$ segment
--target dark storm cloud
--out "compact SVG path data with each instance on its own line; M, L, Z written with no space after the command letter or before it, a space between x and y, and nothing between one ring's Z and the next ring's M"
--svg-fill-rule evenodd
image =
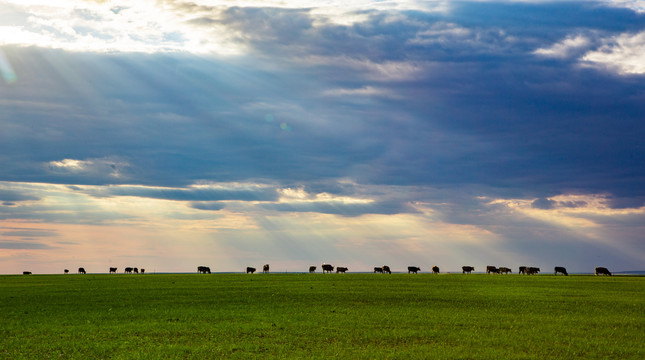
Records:
M194 202L189 205L193 208L200 210L214 211L218 211L223 209L227 206L225 204L216 202Z
M49 245L41 243L33 242L24 242L0 241L0 249L20 250L43 249L53 249L53 247Z
M329 214L333 214L350 217L366 214L391 214L415 212L414 209L401 202L387 202L365 203L352 203L330 202L319 201L319 202L271 203L259 205L265 209L286 212L311 212Z
M585 201L557 201L549 199L543 198L539 198L532 202L531 205L532 208L547 210L558 208L577 208L586 206L588 203Z
M25 193L21 191L7 190L0 190L0 201L13 204L17 202L39 200L39 198L31 194Z
M129 184L180 187L200 181L251 181L318 186L326 180L349 178L360 184L411 185L456 189L478 186L489 194L543 199L569 191L614 194L617 206L640 206L645 195L642 139L645 134L641 122L645 107L645 83L642 75L624 76L580 65L579 57L613 35L645 30L645 18L631 11L586 2L558 3L459 2L446 12L363 10L368 20L348 25L317 21L310 9L246 8L201 8L193 26L225 25L250 54L232 59L175 54L70 54L63 51L19 48L4 49L21 81L2 89L4 138L0 145L3 158L11 159L2 173L2 180L54 182L73 184ZM129 188L111 194L179 200L200 201L231 200L276 200L272 193L137 189ZM340 209L323 204L319 207L272 204L275 210L355 214L377 211L361 206ZM105 159L93 172L54 171L45 165L66 159L83 161ZM583 36L586 44L560 57L540 56L535 50L546 49L575 36ZM111 158L126 164L117 175L106 165ZM403 201L377 213L398 213L405 206ZM535 203L543 209L549 203Z
M29 238L38 237L48 237L57 236L56 232L49 230L28 229L20 230L15 230L7 231L0 233L0 236L13 237L25 237Z
M138 187L114 187L108 188L105 193L101 192L94 195L101 196L130 196L169 200L186 201L219 201L228 200L251 201L274 201L278 199L278 194L274 188L253 189L173 189Z

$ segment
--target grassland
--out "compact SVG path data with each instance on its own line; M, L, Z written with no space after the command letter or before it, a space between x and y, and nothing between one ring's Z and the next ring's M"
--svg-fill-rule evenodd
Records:
M386 359L645 359L645 277L541 276L455 275L296 274L120 275L56 275L0 276L0 358L13 359L63 358L68 359L208 359L214 358Z

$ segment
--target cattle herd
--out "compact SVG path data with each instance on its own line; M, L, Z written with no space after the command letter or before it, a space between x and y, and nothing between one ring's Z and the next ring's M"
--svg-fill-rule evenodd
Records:
M499 267L488 265L486 268L486 274L507 274L512 273L511 268L505 267ZM330 264L323 263L321 267L323 273L332 273L336 268L336 273L346 273L349 268L342 266L335 267ZM541 270L537 267L520 266L518 270L518 274L523 275L537 275ZM388 265L373 267L373 273L388 274L393 273ZM123 270L125 274L144 274L146 269L134 267L127 267ZM594 274L611 276L613 274L605 267L596 267ZM561 274L565 276L569 275L566 268L557 265L554 269L554 275ZM207 266L197 266L197 272L204 274L211 274L211 269ZM408 266L407 270L409 274L416 274L422 270L417 266ZM462 266L462 274L470 274L476 269L472 266ZM246 267L246 274L252 274L256 272L256 267ZM262 273L269 273L270 267L268 263L262 266ZM109 274L117 274L118 267L109 267ZM431 270L433 274L439 274L440 270L438 266L433 266ZM309 266L308 273L315 273L317 268L316 266ZM77 274L86 274L85 268L79 266ZM31 275L31 271L24 271L22 275ZM69 273L69 269L64 269L65 274Z
M512 269L508 267L498 267L489 265L486 268L486 274L506 274L513 273ZM541 270L537 267L520 266L518 270L518 274L523 275L537 275ZM373 268L373 273L391 274L392 272L389 266L384 265ZM595 275L606 275L611 276L612 274L606 267L595 267ZM569 276L566 268L557 265L554 269L554 275L563 274L561 275ZM323 263L321 267L323 273L332 273L334 270L334 265ZM409 274L416 274L421 271L421 268L417 266L408 266L407 270ZM462 266L462 274L470 274L476 269L472 266ZM336 273L346 273L349 269L346 267L337 266L336 269ZM431 268L432 274L440 274L440 269L436 265ZM246 274L252 274L257 270L253 267L246 267ZM308 273L315 273L317 268L318 267L311 265L308 269ZM269 265L267 264L263 266L263 272L268 273L269 269Z

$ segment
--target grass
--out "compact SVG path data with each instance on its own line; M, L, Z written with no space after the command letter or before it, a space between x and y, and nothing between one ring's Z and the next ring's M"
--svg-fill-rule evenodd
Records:
M120 275L58 275L0 276L0 358L13 359L61 358L66 359L151 359L258 358L476 359L645 359L645 277L543 276L363 274L302 274Z

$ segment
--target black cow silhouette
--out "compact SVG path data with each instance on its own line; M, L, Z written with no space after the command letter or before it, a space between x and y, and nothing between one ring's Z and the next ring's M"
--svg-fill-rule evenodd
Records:
M569 276L568 275L566 268L558 266L557 265L554 269L554 275L558 275L556 274L561 273L565 275L565 276Z
M595 270L595 275L605 275L612 276L612 274L607 268L603 267L596 267Z
M322 267L323 273L330 273L334 270L334 266L333 266L329 264L322 264Z
M204 266L198 266L198 273L209 274L211 274L211 270L210 267Z

